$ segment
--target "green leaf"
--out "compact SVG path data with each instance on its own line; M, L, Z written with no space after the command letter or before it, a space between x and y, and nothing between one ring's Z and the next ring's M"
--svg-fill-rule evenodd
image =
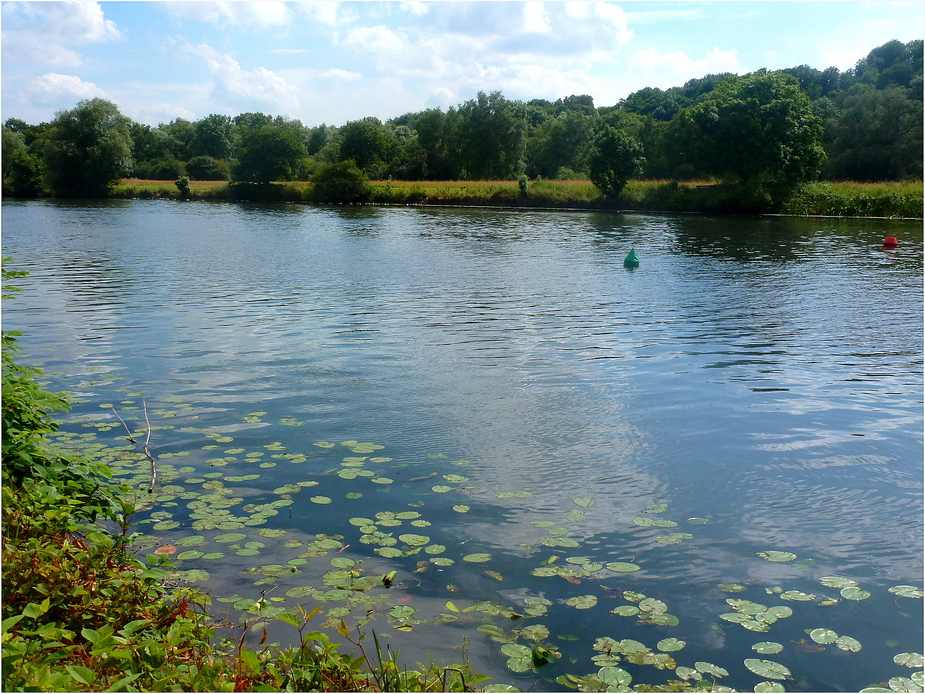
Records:
M129 684L137 679L141 676L141 673L130 673L130 674L118 680L105 691L110 692L126 691L125 688Z
M93 671L86 667L78 665L67 665L66 670L73 679L78 682L85 685L89 685L95 681L96 675Z

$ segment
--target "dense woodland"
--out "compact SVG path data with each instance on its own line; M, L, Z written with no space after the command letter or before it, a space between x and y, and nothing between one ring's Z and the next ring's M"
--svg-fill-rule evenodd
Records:
M8 194L25 196L43 194L90 196L104 194L113 180L125 176L149 179L235 180L257 182L312 179L320 167L350 160L370 179L432 179L591 178L605 194L619 190L629 177L687 179L709 176L744 181L772 172L772 186L812 179L894 180L922 178L923 41L885 43L844 73L833 67L821 71L805 65L774 72L761 71L740 77L730 74L709 75L669 89L644 88L612 106L596 106L591 96L575 95L553 101L536 99L524 102L507 99L500 92L484 93L449 110L431 109L402 115L384 122L372 116L338 126L307 126L298 121L259 113L209 115L195 122L179 119L154 127L129 120L111 103L94 98L58 115L52 122L33 125L11 118L3 125L3 190Z

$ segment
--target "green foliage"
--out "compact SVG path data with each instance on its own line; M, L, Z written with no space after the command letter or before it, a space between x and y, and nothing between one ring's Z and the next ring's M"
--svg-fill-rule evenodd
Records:
M113 183L132 169L132 142L128 119L123 116L115 105L100 98L81 101L72 109L59 113L52 123L44 153L48 179L51 188L58 196L71 196L90 197L105 195Z
M41 193L42 189L41 181L43 174L41 161L29 149L22 133L4 126L2 133L2 188L4 195L10 195L20 197L34 197Z
M644 162L641 145L635 138L622 131L610 126L605 126L600 129L595 139L590 160L590 178L606 198L613 199L618 196L631 178L639 173Z
M258 127L252 131L242 144L237 165L234 170L234 180L245 181L261 183L268 183L275 180L289 180L300 161L306 154L301 124L285 122L281 124L269 124Z
M526 129L526 119L522 104L505 99L501 93L496 91L489 94L479 92L476 99L470 100L461 105L458 110L459 124L459 160L465 177L474 179L511 178L520 169L518 165L523 158Z
M198 156L206 156L216 159L225 159L231 156L232 152L233 123L230 117L217 114L211 114L194 123L192 137L190 144L191 152Z
M170 158L142 161L136 161L134 168L134 177L151 180L172 180L186 174L186 167L184 163L176 159Z
M182 198L188 198L190 195L190 182L188 176L181 176L174 182Z
M190 177L194 180L228 180L230 177L230 169L226 161L205 155L202 155L191 158L186 165L186 169Z
M315 176L313 182L312 198L317 202L330 203L355 203L364 202L370 198L370 188L365 175L353 162L349 160L323 166Z
M521 197L526 197L528 194L528 178L525 174L521 174L518 178L518 185L519 193Z
M813 111L808 97L800 89L796 79L782 74L760 72L749 76L725 80L696 105L683 110L677 117L674 142L684 158L700 171L769 191L776 195L816 176L826 158L822 143L822 124Z
M397 142L391 130L385 127L377 118L370 117L357 121L349 122L339 130L340 146L339 159L344 160L351 160L368 176L375 178L383 177L387 168L386 162L392 158L392 153L397 147Z

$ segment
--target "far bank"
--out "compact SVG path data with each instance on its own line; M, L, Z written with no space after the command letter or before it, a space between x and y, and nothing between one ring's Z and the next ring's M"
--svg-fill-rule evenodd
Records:
M780 206L774 207L764 198L735 187L708 180L695 181L631 180L616 200L606 200L589 180L551 180L529 181L525 195L516 180L440 181L398 181L379 180L370 182L369 203L393 205L463 205L535 208L607 210L631 210L711 214L751 214L772 213L850 217L888 217L922 219L923 187L922 181L866 182L839 181L804 183ZM221 181L191 181L188 198L197 200L313 202L312 183L308 181L289 181L262 185ZM122 179L113 187L112 196L118 198L161 198L178 199L182 197L173 180Z

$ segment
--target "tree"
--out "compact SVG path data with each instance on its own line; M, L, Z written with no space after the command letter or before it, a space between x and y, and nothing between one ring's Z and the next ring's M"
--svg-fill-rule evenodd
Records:
M132 144L128 119L122 115L113 103L97 98L79 102L75 108L59 113L53 121L44 152L48 181L53 191L60 196L92 197L105 195L114 181L123 176L132 168Z
M20 197L34 197L41 192L42 169L40 160L30 152L21 133L4 126L2 130L2 188L4 195L10 195Z
M644 163L643 150L639 141L627 133L609 125L603 125L595 137L590 160L590 179L606 198L615 199L622 191L629 179L639 174Z
M370 190L366 176L351 159L323 166L315 175L313 181L312 197L316 202L329 203L352 203L363 202L369 198Z
M675 141L683 157L696 168L710 174L768 192L774 197L804 181L816 177L825 158L822 142L822 124L813 111L809 98L802 92L796 79L788 75L760 71L747 76L724 80L698 103L683 110L677 117L678 132Z
M233 124L230 117L212 113L193 124L193 133L190 148L190 154L194 156L207 156L218 159L224 159L230 157L232 150L232 138Z
M234 171L234 180L267 183L276 180L289 180L305 154L305 147L301 124L294 122L286 122L280 125L269 124L258 127L249 134L242 142L238 163Z
M570 110L543 122L532 134L527 142L527 173L532 176L554 177L562 166L576 171L586 171L593 132L594 118L578 110Z
M208 156L203 155L194 157L187 162L186 168L189 175L193 180L228 180L230 176L228 164L224 160L218 159Z
M526 119L523 104L506 100L501 93L496 91L488 95L480 91L476 99L470 100L459 107L459 159L465 174L469 178L511 178L523 168Z
M369 117L361 120L349 122L339 130L340 144L340 159L345 160L351 160L370 177L378 178L384 175L396 147L395 139L390 131L377 118Z

